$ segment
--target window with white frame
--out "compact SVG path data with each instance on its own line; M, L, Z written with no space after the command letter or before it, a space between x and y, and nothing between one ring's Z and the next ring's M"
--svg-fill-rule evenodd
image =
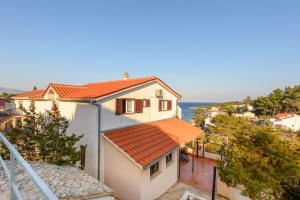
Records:
M168 101L167 100L163 100L162 102L161 100L161 105L162 103L161 107L163 111L169 110L168 109Z
M134 113L135 109L135 101L132 99L126 99L125 104L125 113Z

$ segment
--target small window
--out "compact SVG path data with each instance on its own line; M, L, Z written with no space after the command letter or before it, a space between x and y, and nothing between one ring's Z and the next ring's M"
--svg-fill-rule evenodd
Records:
M143 99L143 107L150 107L150 99Z
M151 164L150 171L150 176L151 176L157 172L159 171L159 162L154 163L152 166Z
M54 94L53 90L49 90L48 95L48 99L54 99Z
M134 111L135 101L132 99L128 99L127 101L126 99L125 108L125 113L134 113Z
M166 100L160 100L159 103L159 109L160 111L164 111L168 110L168 101Z
M170 163L172 160L172 153L171 153L167 155L166 158L166 164Z

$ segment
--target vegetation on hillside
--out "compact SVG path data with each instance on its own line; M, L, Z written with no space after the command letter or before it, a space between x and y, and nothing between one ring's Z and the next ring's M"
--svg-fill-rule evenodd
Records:
M0 93L0 99L5 99L9 100L10 98L10 97L14 96L14 94L10 94L3 92L4 93Z
M216 127L210 127L210 132L214 135L218 135L218 143L222 141L225 145L226 164L224 166L220 163L218 163L219 174L221 179L229 186L244 185L245 189L244 193L248 195L253 199L300 199L300 138L295 134L290 134L280 130L272 128L270 125L255 125L246 119L233 117L226 115L218 115L212 120Z
M80 160L80 152L76 146L76 144L84 135L77 136L74 134L67 134L67 130L69 125L67 119L61 115L56 104L54 102L51 110L48 110L44 113L38 113L36 112L34 103L32 103L28 111L21 104L20 108L24 113L23 120L17 121L16 127L13 127L5 131L6 136L12 144L14 144L17 149L26 160L33 161L41 161L60 165L65 164L69 164L73 165ZM1 151L4 157L8 158L8 151Z
M297 85L293 87L287 87L282 90L283 89L276 89L268 95L263 97L259 97L253 101L253 105L255 108L257 116L258 115L266 115L273 116L279 113L287 112L298 113L300 112L300 85Z

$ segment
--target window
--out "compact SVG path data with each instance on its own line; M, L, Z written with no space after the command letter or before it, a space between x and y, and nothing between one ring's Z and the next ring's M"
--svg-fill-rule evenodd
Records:
M163 101L162 102L162 109L163 111L167 110L167 101L165 100Z
M143 99L143 107L150 107L150 99Z
M155 173L159 171L159 162L154 163L152 166L151 164L150 171L150 176L154 175Z
M134 113L135 103L136 102L132 99L128 99L126 100L125 101L125 113Z
M135 113L142 113L143 111L143 100L141 99L116 99L116 115L128 114Z
M172 101L170 100L159 100L159 111L163 111L172 110Z
M166 164L169 164L172 160L172 153L171 153L167 155L166 158Z

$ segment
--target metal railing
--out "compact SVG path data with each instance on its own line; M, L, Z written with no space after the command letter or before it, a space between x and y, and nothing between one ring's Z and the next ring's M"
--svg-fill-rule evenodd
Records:
M18 161L21 166L28 174L36 185L41 191L44 197L48 200L58 200L58 199L55 195L49 188L46 184L38 175L32 168L17 151L1 132L0 133L0 142L1 142L6 146L10 153L10 165L9 170L7 167L4 161L1 156L1 150L0 153L0 168L2 167L6 176L8 177L10 189L10 200L16 200L14 199L22 200L22 197L16 183L16 173L15 175L16 167L16 161Z

